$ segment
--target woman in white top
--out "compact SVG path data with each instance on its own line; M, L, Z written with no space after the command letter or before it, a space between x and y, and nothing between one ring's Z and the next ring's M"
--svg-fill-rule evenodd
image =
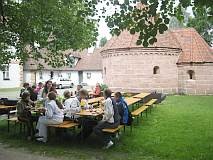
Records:
M73 98L71 98L71 92L68 90L67 89L64 93L64 99L65 97L64 105L64 109L63 111L65 115L65 118L66 120L75 119L79 117L74 115L76 114L74 113L77 113L81 111L81 108L79 99L77 97Z
M111 98L111 90L107 89L105 90L104 91L104 95L105 99L104 106L104 112L102 120L93 128L94 132L97 136L102 137L105 144L106 145L105 148L108 148L112 146L113 144L109 135L104 134L102 131L102 129L109 128L115 128L119 126L120 122L120 118L119 114L118 109L115 103Z
M45 114L45 116L43 116L39 117L38 124L37 122L37 127L36 127L39 131L38 136L43 138L37 138L38 141L47 142L47 129L48 125L53 124L58 124L63 123L63 121L64 115L62 110L60 109L59 108L56 103L56 94L53 92L49 92L48 95L48 99L45 104L45 109L43 111Z
M81 111L81 103L80 103L83 98L84 100L87 96L87 91L85 89L81 89L79 92L79 96L72 98L71 99L71 94L68 90L64 92L65 101L64 104L64 108L63 112L65 113L65 118L68 119L75 119L75 120L80 117L75 114Z

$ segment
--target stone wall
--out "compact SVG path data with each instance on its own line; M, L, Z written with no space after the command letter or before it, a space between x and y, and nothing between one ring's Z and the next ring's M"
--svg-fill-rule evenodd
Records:
M195 95L212 95L213 93L213 63L207 63L203 64L192 64L178 65L178 75L179 79L178 83L179 89L179 93ZM194 71L194 75L193 79L190 79L188 72L190 70Z
M178 72L176 63L180 52L181 51L177 49L161 48L132 48L130 49L125 49L107 50L102 52L103 60L103 76L104 82L113 90L128 91L135 92L156 91L164 93L178 93ZM159 74L153 74L153 69L155 66L159 66Z

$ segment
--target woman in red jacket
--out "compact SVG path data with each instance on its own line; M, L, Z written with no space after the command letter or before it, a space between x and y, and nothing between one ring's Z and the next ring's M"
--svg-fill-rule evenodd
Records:
M94 91L92 94L92 95L95 99L95 97L100 97L101 95L101 87L99 83L97 83Z

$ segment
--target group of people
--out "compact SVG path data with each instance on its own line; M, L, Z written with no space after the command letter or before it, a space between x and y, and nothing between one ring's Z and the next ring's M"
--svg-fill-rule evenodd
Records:
M92 132L103 139L106 148L112 147L113 143L110 136L101 131L106 128L115 128L119 126L119 124L127 124L131 123L131 117L129 113L128 106L124 100L120 92L115 93L115 98L110 97L112 93L110 89L106 89L102 92L105 99L102 103L103 103L103 112L102 116L95 119L87 117L87 118L76 115L76 113L80 112L82 108L82 101L85 101L84 106L88 106L86 99L88 98L88 92L80 85L78 85L74 97L69 90L66 90L63 95L64 95L64 101L61 103L56 100L57 94L56 90L51 81L47 81L44 86L40 82L37 87L31 87L34 88L33 92L37 94L37 99L44 101L44 108L39 110L39 117L31 115L31 109L34 103L32 97L31 93L29 89L29 85L24 84L23 90L20 95L21 99L17 105L17 111L18 119L26 123L27 129L28 139L30 140L36 137L36 141L47 142L48 139L47 134L47 129L48 125L53 124L61 124L65 120L77 121L82 126L82 130L77 136L77 138L86 139ZM37 121L36 130L34 129L33 122Z
M44 84L41 82L39 82L37 86L34 85L30 86L29 83L25 83L24 82L23 87L20 92L20 97L22 97L22 94L25 92L29 92L30 96L30 100L34 102L38 100L41 100L47 98L47 94L52 91L53 93L54 91L57 95L56 84L57 83L53 83L53 82L49 80Z

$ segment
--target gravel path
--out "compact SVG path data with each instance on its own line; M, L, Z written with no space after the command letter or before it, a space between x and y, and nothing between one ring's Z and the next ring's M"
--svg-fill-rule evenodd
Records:
M50 157L41 156L34 154L30 153L23 149L18 150L16 149L9 148L6 146L0 143L0 160L60 160L62 159L48 158Z

